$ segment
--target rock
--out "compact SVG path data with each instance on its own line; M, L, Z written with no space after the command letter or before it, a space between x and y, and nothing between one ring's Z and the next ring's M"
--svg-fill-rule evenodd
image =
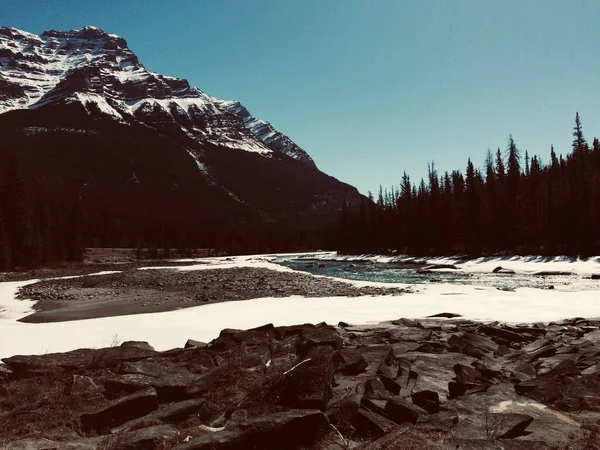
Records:
M390 395L388 390L381 380L379 376L370 378L366 381L364 390L364 394L365 398L377 400L381 400L388 399Z
M400 319L393 321L392 320L392 324L396 325L400 325L406 327L416 327L417 325L415 321L411 319L404 318L400 318Z
M281 391L279 402L289 407L303 409L317 409L326 411L329 400L333 397L332 384L334 376L334 357L335 351L330 346L320 346L311 349L306 356L308 360L306 362L299 365L285 376L278 387Z
M398 426L396 423L376 413L362 407L357 413L353 419L352 424L358 436L365 438L377 439L395 430Z
M562 394L562 383L558 377L545 375L524 381L515 385L515 391L520 395L525 395L543 404L549 405L560 399Z
M43 438L49 439L57 441L71 441L80 439L80 435L70 428L63 426L61 427L54 428L44 433Z
M191 397L200 397L204 395L210 391L213 387L217 381L226 371L224 368L218 367L207 373L202 375L186 386L186 396Z
M201 412L206 403L206 399L193 399L171 404L164 408L158 409L144 416L124 423L111 431L114 433L121 433L131 429L136 429L151 425L154 421L170 422L183 419L193 414Z
M524 414L510 413L492 413L492 421L497 428L496 435L497 439L511 439L522 435L525 430L533 421L533 417Z
M208 344L204 342L188 339L185 344L184 348L204 348L208 346Z
M261 345L267 345L272 341L276 339L276 333L274 328L271 326L269 327L262 327L252 330L247 330L225 329L221 331L219 336L210 343L208 344L207 348L214 351L225 351L239 346L243 343L248 346Z
M583 340L586 342L590 342L595 346L600 346L600 330L596 330L589 333L584 336Z
M515 271L511 269L505 268L504 268L501 266L497 266L497 267L493 269L492 273L509 274L515 274Z
M392 394L395 395L399 395L402 389L401 385L398 383L392 378L388 376L380 374L379 377L383 385L386 389L388 391Z
M314 327L303 330L300 342L297 347L298 353L302 356L306 355L310 349L314 347L327 346L337 350L341 349L342 339L337 332L334 327L328 326L323 326L321 327Z
M11 378L10 377L13 373L13 371L3 364L0 364L0 380L7 379Z
M595 364L591 366L590 366L583 370L581 372L582 375L590 375L600 373L600 364Z
M91 378L86 376L78 375L73 375L71 379L71 383L69 389L69 395L80 395L84 393L95 392L99 392L102 388Z
M456 380L460 382L469 383L474 383L476 379L481 375L474 367L461 364L455 364L453 368L456 375Z
M482 326L478 331L498 340L504 341L500 343L515 343L524 342L528 340L528 338L519 333L502 328L498 327L488 326Z
M443 269L451 269L456 270L458 269L455 265L451 264L430 264L416 270L416 273L424 274L428 273L432 271Z
M395 430L378 439L370 444L360 448L360 450L395 450L399 448L398 443L402 438L405 433L411 428L411 424L405 423L397 426Z
M544 358L552 356L556 354L556 349L553 345L549 345L540 348L529 354L530 357L529 362L532 362L539 358Z
M432 414L438 413L440 410L440 405L439 396L437 392L431 391L424 391L414 392L411 396L412 402L416 405L423 409Z
M441 402L444 402L449 395L448 385L454 378L454 374L453 367L457 364L470 365L475 360L468 356L455 353L433 354L413 353L406 356L414 359L412 362L411 371L417 375L414 381L413 392L429 390L437 392Z
M492 354L498 350L498 345L490 339L484 336L478 334L459 332L460 333L453 334L448 341L449 351L455 351L477 358L479 358L487 354Z
M189 391L189 386L198 380L199 376L190 373L184 369L173 369L157 378L145 375L133 374L127 374L112 378L105 381L105 390L111 394L128 393L147 387L155 387L160 403L184 400L192 396Z
M158 400L155 388L146 388L112 402L96 411L83 414L80 417L82 429L86 431L108 429L118 426L130 420L138 418L150 413L158 408Z
M124 347L112 347L100 349L80 349L63 353L52 353L41 355L30 355L26 356L20 355L2 359L3 362L14 372L15 376L20 377L42 374L55 373L58 369L77 370L81 370L91 368L107 368L116 367L123 362L141 360L157 354L155 351L126 346Z
M2 450L97 450L97 445L93 443L81 442L63 442L42 438L43 439L27 438L10 442L3 446Z
M459 314L452 313L446 312L442 312L444 313L440 313L428 316L426 317L433 318L448 318L463 317Z
M155 350L148 342L144 341L126 341L121 344L121 347L127 347L138 348L140 349L153 351Z
M398 424L409 422L415 424L420 414L424 411L415 405L401 398L392 398L386 403L385 410L391 419Z
M145 375L151 377L157 378L161 375L162 369L158 364L145 361L137 361L135 362L126 362L121 365L117 371L121 374L132 374Z
M277 339L284 339L291 336L298 336L298 337L302 336L305 331L312 328L316 328L314 324L299 324L301 325L296 325L275 327L273 331Z
M443 448L466 450L548 450L557 449L542 441L526 440L504 440L500 441L487 439L471 439L449 438L443 440Z
M458 415L452 411L442 411L437 414L425 415L420 416L416 425L415 426L418 430L422 430L428 433L450 433L452 428L458 423L459 419Z
M385 410L385 406L387 402L386 400L382 400L370 399L364 397L360 400L360 404L367 409L381 416L387 417L387 414Z
M386 330L380 335L386 343L407 342L417 342L426 341L432 338L432 332L428 330L424 330L417 328L402 328L394 327Z
M335 368L340 372L347 375L357 375L363 372L367 368L368 364L362 353L356 349L347 348L341 350L339 353L338 361Z
M344 428L351 423L353 419L361 407L361 394L352 394L344 397L340 400L338 399L336 404L334 404L330 401L327 410L327 416L332 424L336 425L339 428Z
M458 381L451 381L448 385L449 396L448 397L449 399L453 399L460 396L466 395L470 395L475 393L487 391L492 385L488 383L470 383Z
M366 373L369 375L374 375L382 364L392 365L394 362L394 351L391 345L371 345L369 346L362 346L356 349L361 352L367 363Z
M172 425L158 425L140 429L126 433L123 435L114 435L106 439L106 441L101 443L100 448L109 448L112 450L136 450L161 448L167 441L178 434L177 430Z
M226 450L276 448L283 450L297 448L303 445L309 445L329 431L329 423L326 416L319 410L292 410L284 412L263 416L240 423L237 429L223 430L212 433L207 433L186 443L177 446L172 450Z

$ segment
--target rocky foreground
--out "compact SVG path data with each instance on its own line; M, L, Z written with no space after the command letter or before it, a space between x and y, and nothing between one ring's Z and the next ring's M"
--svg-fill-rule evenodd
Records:
M225 330L209 344L189 340L185 347L159 353L146 343L127 342L118 347L76 350L68 353L9 357L0 366L0 447L6 449L100 449L105 450L164 449L190 450L227 449L576 449L600 449L600 321L576 319L556 323L515 326L476 323L457 319L433 318L413 321L406 319L370 326L331 325L266 326L251 330Z

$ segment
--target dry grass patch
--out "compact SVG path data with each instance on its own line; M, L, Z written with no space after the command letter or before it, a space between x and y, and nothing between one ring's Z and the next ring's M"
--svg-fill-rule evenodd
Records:
M0 399L0 426L0 443L28 437L33 438L42 437L44 432L59 427L67 427L75 431L80 432L79 414L88 408L90 404L105 400L97 394L85 393L70 396L69 389L72 375L62 372L53 374L12 381L3 384Z

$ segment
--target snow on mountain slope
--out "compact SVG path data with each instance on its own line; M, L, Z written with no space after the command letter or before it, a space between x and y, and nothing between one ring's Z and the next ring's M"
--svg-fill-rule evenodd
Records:
M309 155L286 136L278 132L267 122L255 118L240 103L218 99L190 86L186 80L161 75L147 70L128 47L125 39L89 26L79 30L61 31L47 31L38 35L11 28L0 27L0 114L15 109L37 108L54 103L80 103L90 115L101 114L123 122L137 121L160 130L179 130L185 135L199 142L208 142L222 146L270 155L274 152L285 154L308 165L315 165Z

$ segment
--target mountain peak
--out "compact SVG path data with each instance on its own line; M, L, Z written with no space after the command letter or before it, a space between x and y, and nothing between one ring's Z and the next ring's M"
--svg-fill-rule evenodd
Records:
M45 31L40 35L43 37L66 38L94 39L105 39L118 36L109 34L97 27L89 25L79 29L74 29L65 31L59 30L49 30Z
M254 152L267 156L280 153L307 164L315 165L309 155L286 136L274 129L268 122L255 118L238 102L230 102L213 97L190 85L187 80L154 73L145 68L120 36L110 34L95 26L65 31L49 30L38 36L15 29L0 28L0 114L15 109L33 109L53 105L78 103L85 114L131 123L139 122L180 138L191 139L199 143L206 142L220 146Z

